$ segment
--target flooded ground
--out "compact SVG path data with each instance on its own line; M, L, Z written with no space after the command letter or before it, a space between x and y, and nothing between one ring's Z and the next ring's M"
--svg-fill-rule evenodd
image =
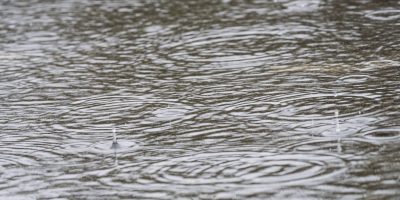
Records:
M270 199L399 199L400 193L400 3L396 1L366 0L359 1L331 0L225 0L83 1L2 1L0 5L0 199Z

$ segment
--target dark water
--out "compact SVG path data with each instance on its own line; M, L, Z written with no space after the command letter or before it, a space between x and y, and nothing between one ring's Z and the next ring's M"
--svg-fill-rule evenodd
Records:
M270 199L400 199L400 3L396 1L370 0L354 1L336 0L282 0L268 1L246 0L225 0L83 1L2 1L0 5L0 199ZM111 148L113 141L113 127L119 143Z

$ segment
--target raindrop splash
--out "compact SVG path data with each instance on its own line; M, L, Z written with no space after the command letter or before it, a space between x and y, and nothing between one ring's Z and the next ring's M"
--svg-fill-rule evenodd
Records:
M341 153L342 151L341 141L341 137L339 137L337 141L337 153Z
M339 134L340 130L339 114L339 110L335 110L335 114L336 126L336 133Z
M113 128L113 140L111 148L112 149L116 150L116 149L120 148L120 146L117 140L116 130L117 129Z

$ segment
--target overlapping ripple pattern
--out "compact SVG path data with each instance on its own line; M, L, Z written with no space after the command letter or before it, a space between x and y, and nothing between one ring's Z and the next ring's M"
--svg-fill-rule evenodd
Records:
M59 2L37 0L33 1L5 1L0 3L0 198L19 199L338 199L398 199L400 183L399 145L400 137L400 5L397 1L357 1L289 0L259 1L255 0L181 1L142 0L68 1Z

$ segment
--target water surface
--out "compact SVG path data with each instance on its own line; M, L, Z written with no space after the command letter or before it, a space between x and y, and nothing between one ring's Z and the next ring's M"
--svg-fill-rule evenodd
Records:
M400 194L400 3L395 1L366 0L362 1L292 0L258 1L254 0L188 1L169 0L135 1L60 1L3 1L0 5L0 197L12 199L294 199L397 199ZM113 145L113 127L116 131L119 145Z

